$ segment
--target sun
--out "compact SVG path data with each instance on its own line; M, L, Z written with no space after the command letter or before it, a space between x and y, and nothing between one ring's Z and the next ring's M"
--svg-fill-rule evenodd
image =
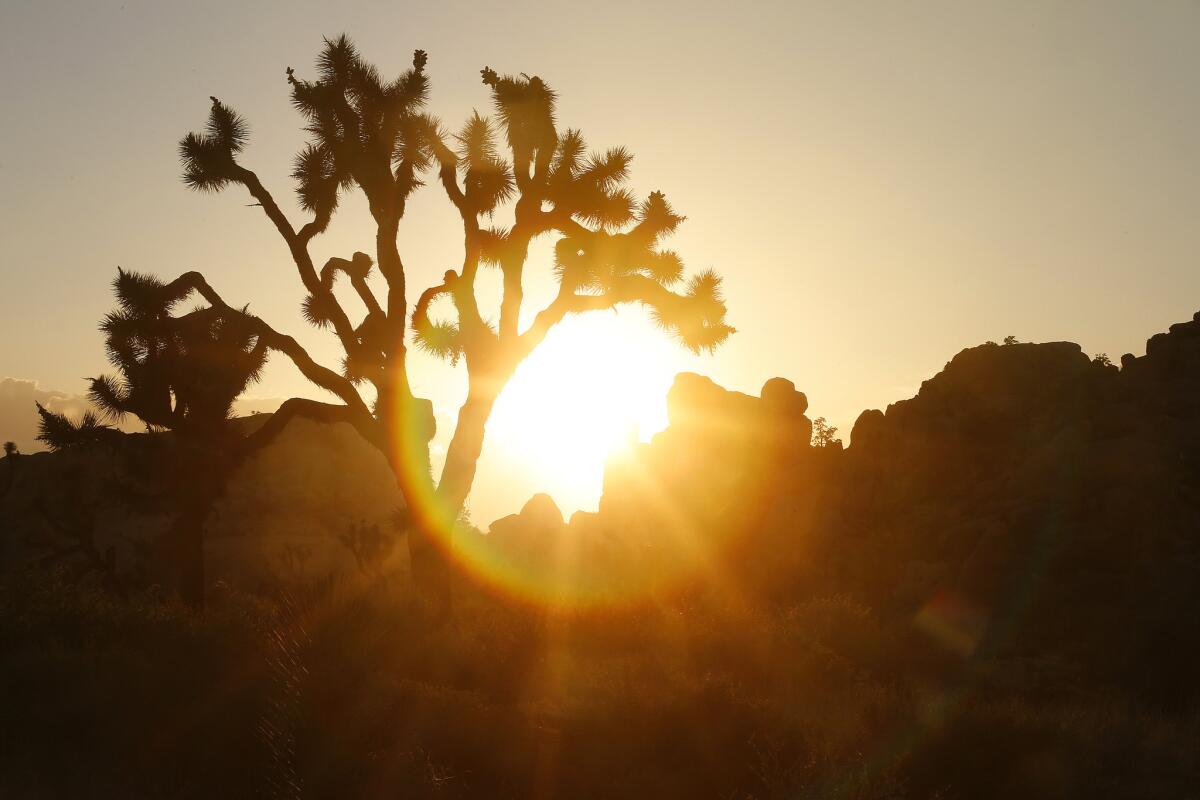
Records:
M551 495L568 514L577 508L594 509L601 489L605 461L637 440L643 440L666 427L666 395L675 374L685 365L686 354L660 331L639 308L572 317L561 323L519 369L499 397L488 425L489 447L499 449L502 460L525 471L529 480ZM514 512L526 498L514 498Z

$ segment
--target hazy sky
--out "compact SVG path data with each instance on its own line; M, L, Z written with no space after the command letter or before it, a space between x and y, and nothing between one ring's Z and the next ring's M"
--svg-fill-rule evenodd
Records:
M290 200L289 161L303 140L283 80L287 65L307 75L323 36L346 32L390 75L406 67L415 47L429 51L434 113L453 124L490 105L478 69L539 74L560 92L560 123L582 128L592 146L628 145L636 155L632 180L639 193L661 188L688 219L671 244L692 268L713 266L725 275L731 322L740 332L714 356L698 360L670 350L671 367L700 370L727 386L756 394L764 379L783 374L808 393L813 411L848 430L859 411L908 396L962 347L1012 334L1023 340L1074 340L1090 352L1143 352L1145 338L1200 309L1200 225L1200 6L1193 2L865 3L314 3L4 2L0 8L0 319L0 376L34 380L42 392L77 393L105 365L96 322L110 306L109 282L118 265L168 276L198 267L225 296L297 335L320 360L336 364L334 342L299 321L300 285L279 237L239 189L214 196L189 193L178 180L177 140L202 124L213 94L248 116L253 138L244 159L281 200ZM418 291L461 260L456 219L441 193L426 190L401 229L401 248ZM314 249L318 259L372 248L363 206L350 204ZM537 481L499 480L485 462L474 506L483 521L519 506ZM431 362L415 367L417 385L450 414L463 382L450 367ZM252 394L266 399L314 392L279 358Z

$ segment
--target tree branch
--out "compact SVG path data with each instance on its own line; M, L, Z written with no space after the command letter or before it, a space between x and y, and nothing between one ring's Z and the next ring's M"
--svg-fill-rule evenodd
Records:
M686 298L672 292L655 281L642 275L633 274L615 278L607 291L600 294L578 294L566 283L562 284L558 296L545 308L537 314L529 329L519 337L517 348L521 358L527 355L545 339L551 329L565 318L568 314L610 309L622 303L639 302L660 310L668 310L687 302Z
M432 124L426 134L439 166L438 175L446 195L459 212L464 228L464 260L461 272L458 276L453 294L460 321L460 326L468 333L467 342L472 342L488 333L487 328L483 323L474 291L481 254L478 214L471 208L465 192L459 187L457 178L458 158L442 139Z
M347 406L328 404L304 398L290 398L279 407L262 426L239 442L237 456L239 460L247 458L274 441L292 420L301 417L324 423L349 422L368 441L374 442L377 433L372 426L363 426Z
M332 292L323 285L319 278L307 247L309 240L316 235L315 222L305 226L301 234L297 234L291 223L254 172L235 163L234 168L235 180L243 184L260 205L287 244L304 285L309 294L328 303L329 317L335 332L348 356L354 357L358 349L358 341L348 317Z
M353 259L349 260L338 257L333 257L329 259L321 270L320 277L322 286L331 292L334 284L337 272L342 272L349 278L352 286L363 303L368 313L383 316L383 310L366 281L371 265L369 257L362 253L355 253Z
M251 324L257 336L269 347L287 355L306 378L342 399L353 413L368 418L372 416L367 406L351 382L334 371L316 363L307 352L291 337L277 332L260 318L247 312L230 307L208 283L201 273L192 271L184 274L167 286L173 288L188 288L199 294L214 307L231 316L241 316Z

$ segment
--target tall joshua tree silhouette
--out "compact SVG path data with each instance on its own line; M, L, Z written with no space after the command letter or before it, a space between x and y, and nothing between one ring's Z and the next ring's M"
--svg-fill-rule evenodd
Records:
M168 550L179 573L180 592L186 601L199 607L204 602L203 523L238 453L241 437L228 423L234 400L260 375L268 350L245 311L204 306L178 315L173 313L192 291L178 282L166 284L156 278L119 269L113 287L118 307L101 321L107 355L118 374L98 376L90 381L89 398L107 418L116 421L130 414L139 418L150 431L170 431L172 435L163 458L154 460L155 481L165 486L175 518L167 537ZM121 435L88 412L78 424L39 406L42 438L53 450Z
M212 192L236 183L247 190L282 237L307 293L302 312L317 327L331 329L346 354L339 372L316 363L300 345L255 316L243 315L261 343L288 356L308 379L339 398L338 405L294 399L280 409L272 427L279 430L293 415L347 421L387 456L408 506L410 556L416 582L436 614L449 611L450 573L446 559L447 537L471 489L488 419L497 396L522 362L566 316L635 302L647 306L661 326L693 350L712 350L731 334L717 276L707 271L685 280L682 260L660 242L683 221L659 191L638 202L625 185L632 155L621 147L590 156L578 130L560 130L555 119L555 94L540 77L502 76L487 67L480 72L493 97L495 120L475 114L454 134L424 110L429 93L425 52L415 51L411 69L389 81L344 36L325 42L313 81L286 70L293 104L305 119L309 140L296 156L293 175L300 204L311 217L296 228L258 177L240 161L249 134L245 119L214 97L205 132L188 134L180 143L186 186ZM399 252L398 229L409 200L427 173L432 174L462 219L463 257L460 269L446 271L440 284L421 290L410 312L406 269ZM428 444L435 433L431 403L413 395L407 372L410 340L416 348L466 365L469 385L439 478L432 476ZM309 247L326 230L343 194L357 189L365 195L375 226L374 259L361 252L348 259L332 258L318 271ZM525 267L532 240L553 235L558 292L524 330L520 329ZM504 288L495 325L480 309L474 288L480 267L499 267ZM189 272L170 285L199 293L222 315L237 315L199 273ZM363 310L356 325L334 286L345 275ZM435 320L430 307L440 298L450 300L451 319ZM367 281L374 267L381 273L386 295L378 298ZM512 211L509 226L485 226L502 207Z

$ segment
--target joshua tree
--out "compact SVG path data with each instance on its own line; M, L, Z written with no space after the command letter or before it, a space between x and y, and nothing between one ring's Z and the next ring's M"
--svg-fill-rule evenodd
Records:
M191 291L177 284L168 285L155 278L119 269L113 285L118 307L101 322L108 358L119 374L92 379L88 396L109 419L119 420L129 413L139 418L150 431L172 431L164 458L155 460L156 482L164 485L176 516L168 538L184 599L195 606L203 605L203 522L237 453L238 434L227 424L234 399L257 377L266 359L266 344L259 339L245 312L204 307L176 316L172 313ZM121 435L88 411L78 424L39 406L42 439L54 450Z
M589 156L581 133L555 124L555 94L540 77L502 76L485 67L481 76L494 101L495 120L475 114L453 135L424 110L429 92L425 52L416 50L411 69L387 81L344 36L324 44L313 81L286 70L293 104L305 120L309 141L296 155L294 172L300 204L311 217L296 227L255 173L241 163L249 129L242 117L213 97L206 131L187 135L180 144L186 186L213 192L236 183L248 191L281 236L307 293L302 310L310 323L333 331L346 355L339 371L317 364L299 344L258 318L233 310L198 272L186 273L170 286L181 293L194 289L220 314L242 314L263 344L288 356L306 377L341 400L337 405L292 399L276 415L275 430L297 415L348 422L387 456L409 508L410 555L415 579L436 612L449 611L449 574L444 555L447 538L472 486L492 405L517 367L566 316L635 302L646 306L660 324L693 350L711 350L730 336L718 276L708 271L685 280L682 260L660 242L683 221L659 191L638 202L625 184L632 156L622 147ZM408 276L399 251L398 228L410 198L429 173L461 216L464 255L460 269L446 271L441 282L420 292L410 309ZM422 350L466 365L469 386L438 480L431 473L429 443L434 433L431 403L413 395L407 372L410 343ZM365 195L375 226L374 259L361 252L316 266L309 246L328 226L343 194L357 189ZM531 241L541 236L555 236L556 297L522 330L524 271ZM495 325L480 307L475 292L477 271L490 266L502 271L503 292ZM356 325L334 283L344 275L362 308ZM387 291L377 298L367 279L377 266ZM430 311L439 299L452 310L452 319L435 320ZM502 208L511 224L485 227Z
M118 307L101 322L110 362L120 375L92 378L88 397L109 417L117 420L130 413L140 418L150 430L170 430L189 440L222 435L235 398L257 378L266 358L266 344L260 341L245 312L204 307L173 317L173 312L191 291L177 285L168 285L153 277L119 269L113 287Z

